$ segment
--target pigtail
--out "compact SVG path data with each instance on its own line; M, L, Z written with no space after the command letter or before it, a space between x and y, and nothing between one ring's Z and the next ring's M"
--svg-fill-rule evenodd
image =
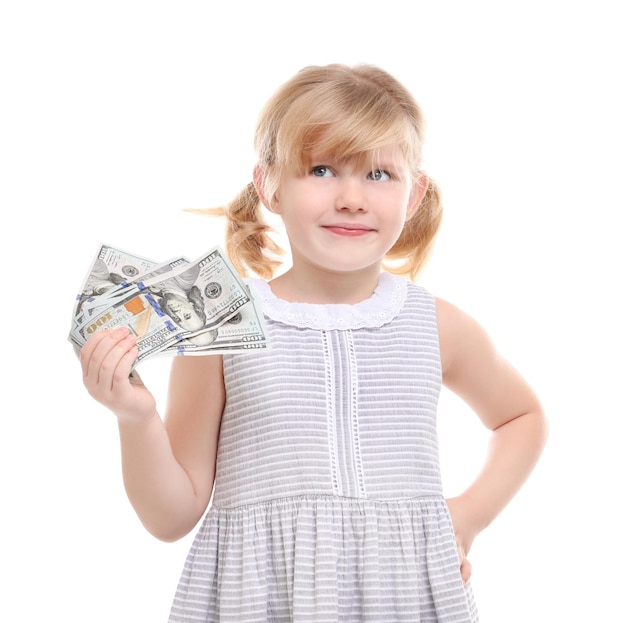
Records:
M226 207L202 209L190 211L217 216L223 216L227 217L226 236L226 253L238 273L243 276L247 276L249 269L264 279L270 279L281 262L274 257L282 255L284 251L271 237L272 228L264 222L261 212L261 201L253 183L249 183Z
M415 214L405 225L399 238L386 256L387 260L395 261L400 260L401 264L385 265L386 270L392 273L406 275L412 280L416 279L417 275L424 266L430 255L436 235L440 227L442 218L442 198L440 189L434 181L429 179L427 190L421 203Z
M242 275L246 275L248 268L264 279L270 279L281 262L273 257L282 255L283 251L269 235L272 230L264 221L261 212L261 201L253 183L249 183L226 207L226 214L228 221L226 236L226 250L235 267Z

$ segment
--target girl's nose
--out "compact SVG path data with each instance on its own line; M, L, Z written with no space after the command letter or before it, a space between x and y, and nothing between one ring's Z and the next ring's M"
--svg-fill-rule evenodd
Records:
M347 176L340 180L338 191L336 199L336 209L339 210L353 212L366 211L366 198L364 185L362 181L354 176Z

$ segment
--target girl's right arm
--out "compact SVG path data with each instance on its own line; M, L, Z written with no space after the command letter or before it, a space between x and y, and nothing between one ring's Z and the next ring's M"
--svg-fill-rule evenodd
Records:
M167 541L179 539L192 530L204 512L210 500L214 481L218 434L225 397L221 356L176 357L172 363L165 419L159 416L154 398L141 381L136 372L130 373L137 354L134 338L125 327L114 330L95 333L80 350L84 384L93 397L114 412L118 419L124 483L128 497L144 526L157 538Z

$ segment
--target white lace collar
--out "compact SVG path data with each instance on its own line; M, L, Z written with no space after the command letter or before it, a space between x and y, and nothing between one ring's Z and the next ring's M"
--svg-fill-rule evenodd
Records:
M356 304L325 304L293 303L280 299L274 295L268 283L258 278L245 279L251 286L255 300L268 318L281 323L301 328L308 328L320 330L374 328L383 326L395 318L403 307L407 294L407 280L383 271L380 275L378 284L371 297Z

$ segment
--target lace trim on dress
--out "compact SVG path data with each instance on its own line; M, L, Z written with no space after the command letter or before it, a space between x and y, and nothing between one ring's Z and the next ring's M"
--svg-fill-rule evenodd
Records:
M338 330L382 327L394 319L400 312L405 302L407 294L407 281L401 277L383 272L380 275L378 284L371 297L356 304L325 304L293 303L280 299L273 294L268 283L258 278L245 279L252 287L255 299L259 304L264 314L274 321L300 328L308 328L318 330Z

